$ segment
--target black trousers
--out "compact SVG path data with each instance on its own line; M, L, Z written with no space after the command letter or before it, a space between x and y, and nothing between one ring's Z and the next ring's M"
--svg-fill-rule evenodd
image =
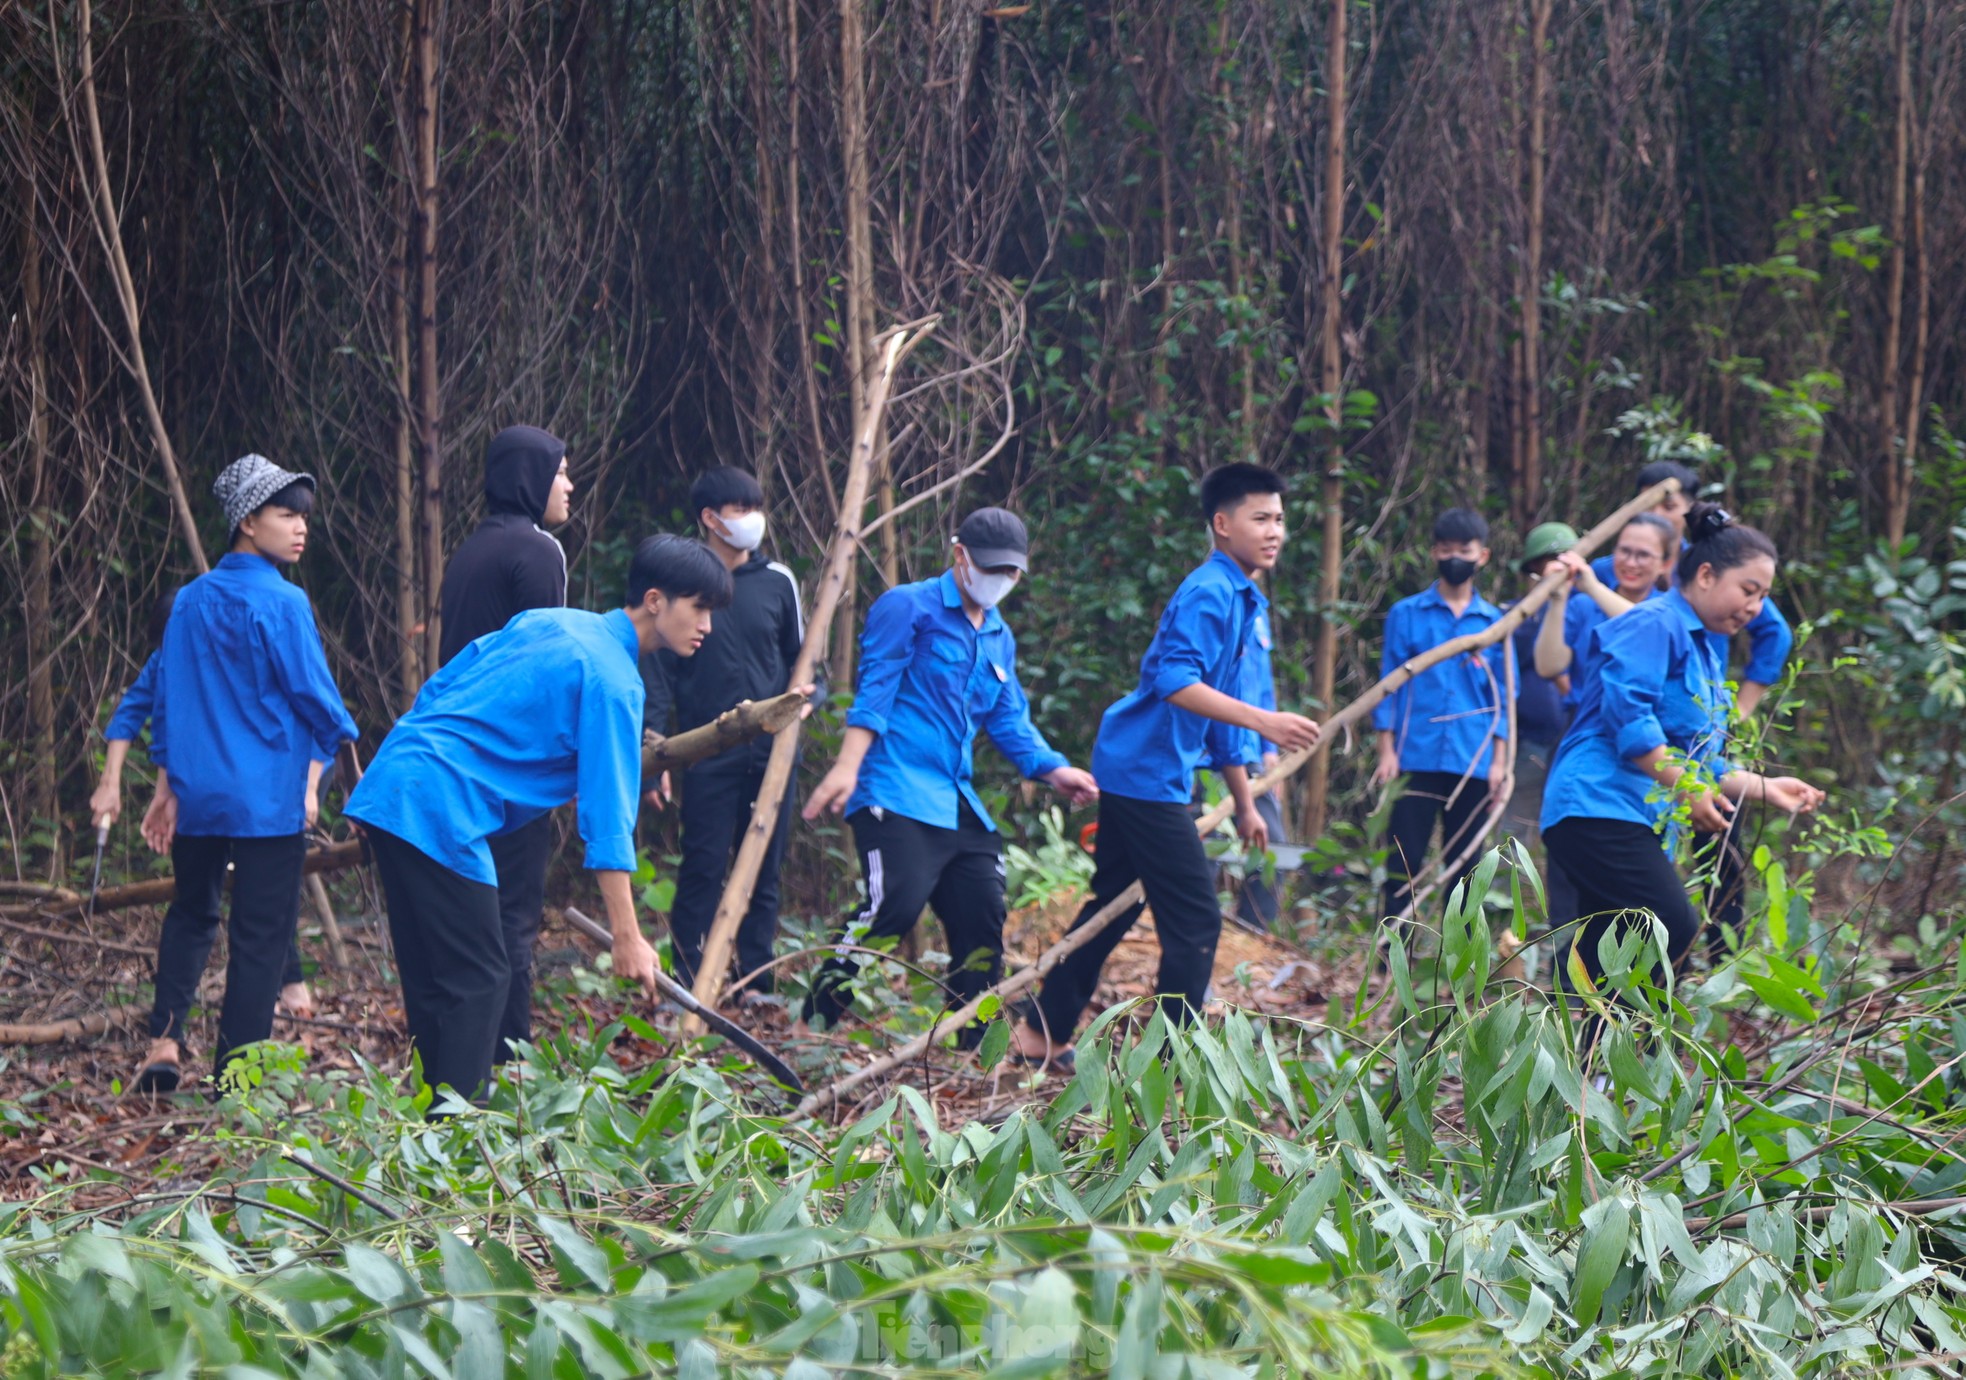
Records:
M1185 1020L1206 1001L1222 920L1212 865L1186 804L1145 801L1104 792L1100 797L1093 891L1071 928L1076 930L1135 881L1142 882L1146 904L1152 906L1161 953L1157 982L1157 996L1171 1019ZM1067 1042L1095 992L1104 962L1140 915L1143 906L1136 904L1082 947L1067 955L1045 980L1031 1023L1056 1043Z
M955 829L942 828L884 811L863 808L849 816L867 890L867 904L859 918L871 921L866 941L901 936L913 929L925 907L931 907L943 926L951 962L944 995L948 1009L958 1008L996 982L1001 973L1005 911L1005 882L1001 836L989 828L964 803ZM857 968L848 956L836 955L818 970L805 1009L806 1018L837 1022L850 1003L842 985ZM980 1026L964 1031L960 1043L969 1048L981 1037Z
M1671 961L1677 965L1698 933L1698 920L1682 879L1653 828L1630 821L1575 817L1554 823L1543 835L1552 863L1564 870L1575 889L1574 910L1552 916L1559 925L1581 922L1581 932L1566 929L1556 936L1555 964L1561 984L1568 986L1568 950L1574 937L1586 970L1594 983L1602 977L1597 943L1613 926L1630 920L1630 912L1651 912L1666 926Z
M1397 916L1406 905L1412 890L1411 879L1421 869L1430 848L1435 825L1444 818L1443 848L1450 858L1462 852L1480 827L1479 816L1491 796L1486 778L1465 777L1453 772L1416 771L1407 774L1407 784L1392 808L1389 823L1389 851L1382 903L1385 917ZM1472 870L1473 859L1445 880L1447 890L1465 878Z
M383 888L411 1040L422 1060L424 1080L433 1088L447 1085L465 1097L477 1098L489 1081L511 977L497 887L462 876L398 837L369 825L366 833Z
M555 839L550 812L520 828L488 840L498 878L498 904L509 973L495 1055L499 1063L514 1057L513 1042L532 1040L532 982L534 953L543 913L545 878Z
M692 987L732 859L745 836L770 755L743 749L689 767L683 778L681 800L682 856L670 922L677 979ZM746 912L735 939L739 976L757 971L772 962L779 923L780 870L795 803L794 791L787 790ZM769 993L775 984L769 968L749 983L750 989Z
M233 864L233 887L228 924L228 960L214 1068L222 1068L238 1048L270 1037L275 1004L283 981L300 981L295 933L306 840L299 834L259 838L178 835L171 846L176 891L160 933L150 1030L153 1038L169 1037L183 1043L189 1011L217 934L228 861Z

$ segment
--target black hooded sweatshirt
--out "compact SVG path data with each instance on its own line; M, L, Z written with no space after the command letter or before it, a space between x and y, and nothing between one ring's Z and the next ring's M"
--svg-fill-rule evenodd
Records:
M563 548L540 526L566 444L543 429L514 425L495 435L486 452L485 493L489 513L448 561L441 589L441 663L446 663L474 639L501 630L512 617L526 609L560 607L566 603L567 565Z

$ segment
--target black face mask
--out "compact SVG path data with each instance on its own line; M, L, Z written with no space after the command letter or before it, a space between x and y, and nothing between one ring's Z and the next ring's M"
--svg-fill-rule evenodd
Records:
M1477 562L1461 557L1449 557L1437 560L1437 570L1441 579L1450 586L1458 586L1471 580L1478 570Z

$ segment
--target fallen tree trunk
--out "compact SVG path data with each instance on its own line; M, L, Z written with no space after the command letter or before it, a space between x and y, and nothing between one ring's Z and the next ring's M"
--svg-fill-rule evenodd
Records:
M0 1045L30 1045L49 1044L101 1035L112 1029L132 1024L137 1014L134 1008L121 1008L108 1012L102 1012L45 1023L0 1023Z
M1051 971L1065 956L1081 947L1144 898L1137 881L1047 950L1033 965L1008 976L909 1042L803 1098L793 1113L801 1118L869 1081L920 1056L938 1040L961 1029L973 1019L984 1002L994 996L1004 1004ZM1363 721L1378 704L1425 670L1455 657L1501 642L1547 601L1567 575L1559 567L1546 574L1534 589L1487 629L1450 640L1406 661L1325 722L1317 744L1283 756L1277 767L1251 784L1252 796L1270 791L1328 749L1342 730ZM1666 480L1645 490L1585 534L1573 549L1585 557L1619 532L1633 517L1654 507L1678 487L1677 481ZM1197 828L1205 837L1221 825L1233 811L1233 800L1226 799L1199 817Z
M644 740L642 771L645 784L665 772L679 770L728 751L765 734L775 734L794 722L807 701L805 695L792 691L761 701L744 700L706 725L667 737L651 733Z
M175 896L175 878L162 878L104 889L97 894L94 910L104 912L142 905L168 904ZM360 840L349 840L311 850L306 856L302 870L304 875L337 870L353 865L361 860ZM54 905L34 905L0 908L0 918L25 919L29 918L54 919L80 915L88 904L85 899Z

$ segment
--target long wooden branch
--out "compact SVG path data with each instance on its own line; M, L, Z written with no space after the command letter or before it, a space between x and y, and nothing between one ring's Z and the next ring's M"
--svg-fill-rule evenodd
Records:
M796 1107L794 1117L807 1116L866 1082L916 1058L937 1041L967 1025L990 996L1004 1002L1034 984L1067 955L1081 947L1144 897L1137 881L1042 954L1036 963L1008 976L912 1040L807 1096ZM1378 704L1430 667L1503 640L1549 600L1567 576L1559 566L1545 575L1535 588L1488 629L1453 639L1407 660L1326 721L1317 744L1283 756L1277 767L1251 784L1252 796L1267 793L1331 747L1341 730L1363 721ZM1586 556L1618 533L1634 517L1653 508L1678 488L1677 481L1667 480L1645 490L1585 534L1572 550ZM1199 817L1196 829L1206 837L1230 816L1234 802L1226 799Z
M939 324L939 315L896 328L886 335L881 365L872 382L856 432L835 533L791 679L793 685L805 684L825 646L857 551L872 472L874 450L887 397L900 362ZM778 732L749 823L708 934L696 977L694 996L703 1007L715 1008L722 990L736 929L747 909L765 855L778 821L779 807L790 780L801 722L798 718ZM703 1025L693 1014L686 1016L682 1027L689 1036L701 1033Z
M642 773L645 783L665 772L681 769L721 754L765 734L775 734L797 720L808 699L802 694L790 691L763 701L743 701L708 724L672 736L646 735L644 742Z
M90 201L98 234L105 247L129 339L127 352L120 352L137 387L164 473L173 512L197 570L202 574L210 570L184 486L177 461L148 372L141 332L141 314L132 273L124 249L101 130L95 89L91 4L82 0L79 10L81 72L80 91L87 128L91 168L85 171L84 179L91 187Z
M100 913L142 905L168 904L175 896L175 878L162 878L104 889L96 897L94 909ZM356 864L360 859L361 846L359 840L350 840L310 850L303 863L303 875L336 870ZM0 908L0 918L51 919L80 915L86 906L86 900L52 906L25 906Z

